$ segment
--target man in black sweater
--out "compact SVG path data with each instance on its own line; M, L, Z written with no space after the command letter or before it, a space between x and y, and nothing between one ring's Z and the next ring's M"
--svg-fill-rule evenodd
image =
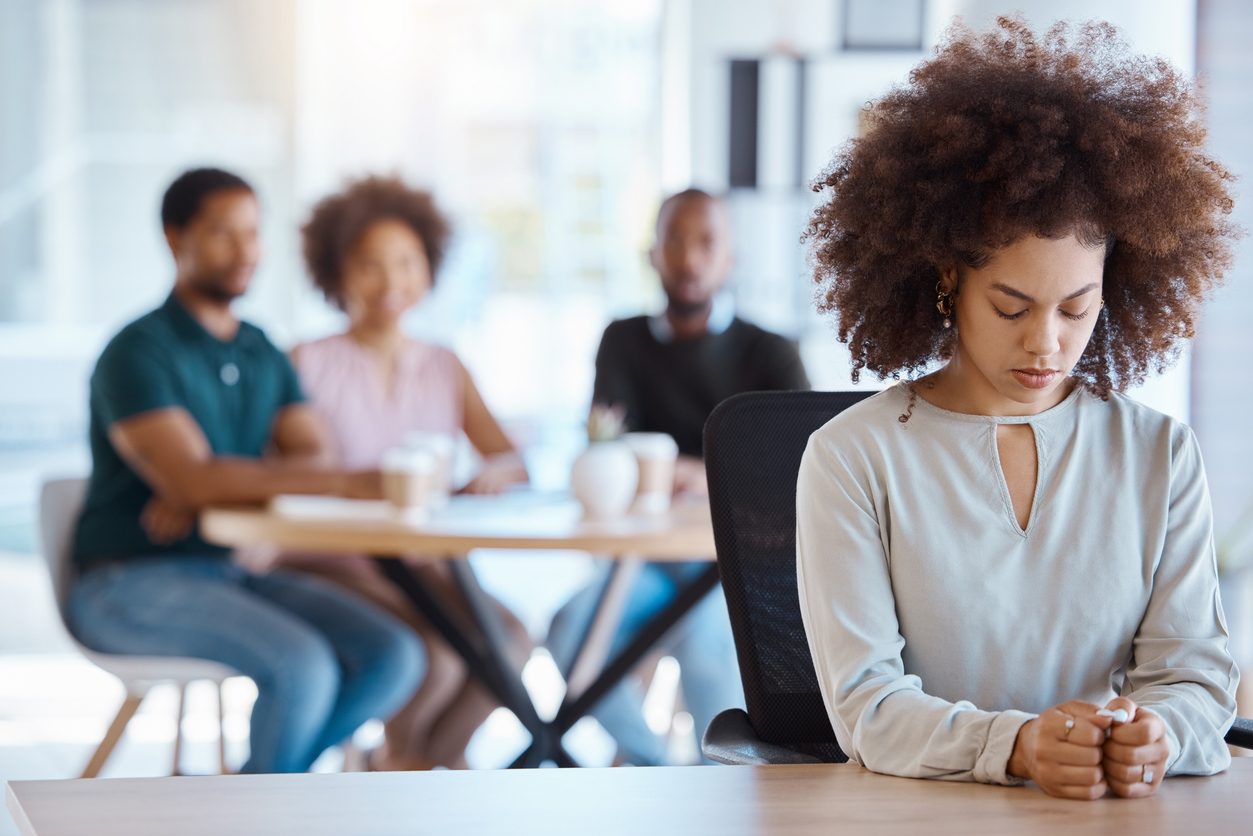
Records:
M723 291L733 260L729 218L726 205L706 192L691 189L669 197L662 205L657 220L657 240L649 254L668 301L664 313L615 321L606 328L597 355L593 402L625 409L627 428L632 431L663 432L674 436L685 462L682 488L695 487L694 468L703 480L702 437L704 423L712 409L725 398L744 391L810 388L796 345L792 341L736 317L731 297Z
M707 416L721 400L743 391L805 389L810 387L795 343L736 317L732 298L723 290L733 263L730 223L726 204L706 192L690 189L667 198L660 208L650 260L660 279L668 302L664 313L615 321L605 329L597 355L593 403L623 409L627 430L668 433L676 440L680 454L674 485L675 494L707 494L702 456L702 431ZM743 703L725 604L718 592L708 595L675 630L668 651L681 664L683 697L699 737L717 712ZM628 681L604 698L593 714L619 743L621 759L643 764L666 762L664 744L642 721L640 690ZM638 628L673 599L679 585L699 572L707 563L647 564L628 600L614 650L621 649ZM548 645L560 665L573 653L574 625L587 617L596 594L589 589L568 603L552 622Z

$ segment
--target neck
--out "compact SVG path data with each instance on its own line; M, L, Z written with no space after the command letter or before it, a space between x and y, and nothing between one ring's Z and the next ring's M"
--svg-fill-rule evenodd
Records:
M705 336L708 332L709 321L712 310L712 301L697 309L677 309L672 305L667 308L666 317L676 338L680 340L694 339Z
M239 321L232 312L230 301L209 297L195 291L189 281L177 280L173 292L178 301L203 328L219 340L228 341L234 338L239 328Z
M352 323L348 330L350 338L364 346L386 356L394 355L404 345L405 335L398 323L382 327L373 326L362 323Z

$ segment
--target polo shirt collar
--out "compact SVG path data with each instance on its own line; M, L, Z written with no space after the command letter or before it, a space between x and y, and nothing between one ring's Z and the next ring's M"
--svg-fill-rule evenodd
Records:
M223 341L208 331L185 307L179 300L172 290L160 309L162 313L173 325L180 332L187 336L208 340L213 344L227 346L239 343L245 331L245 324L241 321L234 338L228 341Z
M707 335L720 335L730 327L735 317L735 306L734 299L728 291L722 291L713 298L707 325ZM649 318L648 323L651 334L660 343L667 344L675 341L673 329L664 311Z

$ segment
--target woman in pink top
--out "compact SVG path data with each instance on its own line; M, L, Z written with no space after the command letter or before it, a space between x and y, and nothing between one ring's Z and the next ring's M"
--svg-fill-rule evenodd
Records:
M315 283L350 319L347 332L295 347L291 356L310 401L326 420L343 466L377 468L386 450L402 445L408 433L431 432L456 437L463 431L484 460L483 468L462 491L489 494L528 480L516 448L488 409L464 366L452 351L407 337L400 319L429 293L447 245L450 227L428 193L411 189L398 179L371 177L350 183L344 191L321 200L302 230L304 258ZM486 691L467 675L463 662L369 560L288 558L288 562L342 583L406 620L422 636L428 651L428 674L408 705L386 724L386 746L372 764L378 768L411 769L465 766L464 752L471 735L496 705ZM412 566L430 586L464 607L445 567L428 561ZM530 646L524 626L501 606L518 639L516 653L523 662Z

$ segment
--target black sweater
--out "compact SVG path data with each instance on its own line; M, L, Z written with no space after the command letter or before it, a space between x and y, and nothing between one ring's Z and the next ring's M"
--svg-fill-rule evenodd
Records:
M792 341L737 318L723 332L689 340L658 341L651 332L648 317L640 316L612 322L603 334L597 356L593 401L598 404L624 406L629 431L664 432L674 437L682 455L702 456L702 433L705 420L716 405L732 395L746 391L808 389L810 385L796 346Z

